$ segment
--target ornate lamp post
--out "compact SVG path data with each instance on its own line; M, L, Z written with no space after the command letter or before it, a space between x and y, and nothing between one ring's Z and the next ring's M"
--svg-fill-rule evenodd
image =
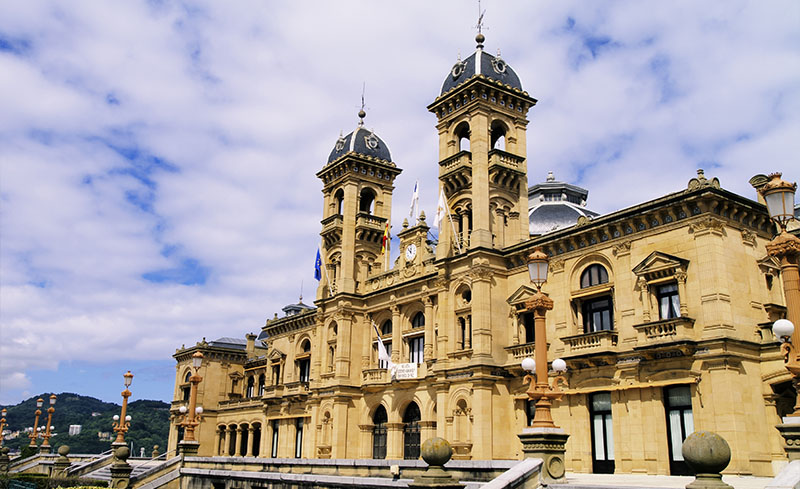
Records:
M568 434L554 424L551 413L552 401L562 398L563 393L559 387L560 383L567 384L563 375L558 375L551 386L549 382L547 364L546 312L553 309L554 303L548 296L542 293L541 289L547 278L549 266L548 256L538 246L528 257L528 268L531 282L538 290L526 303L526 308L534 313L534 348L535 360L527 357L522 363L522 369L531 373L524 376L524 382L529 383L529 388L526 393L531 400L535 401L536 408L532 427L525 428L522 434L518 435L523 444L523 452L529 457L542 458L544 462L542 469L542 476L545 482L551 482L563 479L565 471L564 453ZM559 374L566 371L566 363L559 358L553 361L553 369Z
M54 406L56 402L56 395L52 394L49 399L50 406L47 411L48 413L48 417L43 437L43 441L40 447L40 453L50 453L50 446L49 441L51 434L51 428L52 416L54 412Z
M199 444L194 435L195 429L200 423L203 408L197 405L197 395L198 385L203 379L199 374L199 368L201 367L203 359L203 354L199 351L192 354L192 361L193 375L189 377L190 387L189 407L181 406L180 411L183 419L177 425L184 428L184 436L179 445L184 453L189 453L196 454Z
M7 424L6 419L7 411L4 407L0 413L0 447L2 447L4 438L3 436L3 432Z
M119 416L115 415L114 417L113 430L117 433L117 437L112 445L125 445L125 441L124 437L130 426L131 416L126 415L128 398L132 395L131 391L128 389L132 382L133 374L129 371L123 375L124 379L125 390L121 394L123 398L123 403L121 409L121 413Z
M29 445L31 447L37 447L36 440L38 435L37 432L38 422L39 418L42 413L41 408L44 402L42 398L38 398L36 402L37 409L35 412L35 422L29 437L31 441Z
M760 188L771 218L778 224L780 232L766 247L767 253L780 261L780 265L787 310L787 319L777 320L773 325L773 333L782 341L781 350L784 355L786 368L792 374L794 387L797 393L793 414L783 418L783 424L776 426L786 441L784 447L790 460L800 460L800 332L795 326L800 324L800 274L798 268L798 258L800 254L800 239L787 232L786 227L787 223L794 218L794 196L798 184L787 182L781 179L781 172L769 175L770 180Z

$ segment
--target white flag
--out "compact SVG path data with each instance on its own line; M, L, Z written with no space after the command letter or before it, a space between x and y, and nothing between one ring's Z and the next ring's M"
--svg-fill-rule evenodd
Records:
M387 350L380 337L381 336L376 324L375 324L373 320L372 324L375 330L378 337L377 346L378 344L378 357L380 361L386 362L387 368L394 376L395 367Z
M412 225L416 224L416 220L418 219L419 215L418 204L419 204L418 181L415 184L414 190L412 195L412 199L410 209L410 213L409 217L412 222Z
M445 217L446 217L448 213L447 207L447 201L442 187L440 193L435 218L433 224L434 227L440 227L440 224Z

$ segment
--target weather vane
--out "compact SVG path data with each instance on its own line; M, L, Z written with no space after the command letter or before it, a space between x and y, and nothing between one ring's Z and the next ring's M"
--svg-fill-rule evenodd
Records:
M482 34L483 22L483 18L485 14L486 10L485 9L481 10L481 4L480 0L478 0L478 15L479 13L478 21L476 26L478 31L478 34Z
M359 126L363 126L364 124L364 120L363 120L366 115L365 108L365 82L363 82L362 88L361 105L360 112L359 110L358 116L360 119Z

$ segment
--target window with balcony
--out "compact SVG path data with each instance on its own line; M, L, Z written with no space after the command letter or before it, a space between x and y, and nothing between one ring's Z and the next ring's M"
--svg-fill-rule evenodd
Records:
M253 376L249 376L247 381L246 396L244 397L251 398L254 396L255 390L255 377Z
M601 298L585 300L582 304L582 312L584 332L588 333L611 330L613 329L613 312L612 301L609 295Z
M688 307L686 303L686 284L689 261L679 257L656 251L652 253L631 270L638 277L637 284L640 294L642 317L643 323L660 320L668 320L688 317Z
M472 347L472 326L471 315L466 315L458 318L458 349L462 350L471 349Z
M606 268L602 265L596 263L590 265L583 270L580 277L580 290L577 294L573 292L574 306L580 314L583 333L592 333L602 331L610 331L614 329L613 316L613 303L612 290L609 284L609 274Z
M418 336L409 338L408 342L409 348L409 363L422 363L423 361L424 340L424 336Z
M659 310L659 319L672 319L680 316L680 303L677 283L669 283L671 284L659 285L656 289L656 294Z

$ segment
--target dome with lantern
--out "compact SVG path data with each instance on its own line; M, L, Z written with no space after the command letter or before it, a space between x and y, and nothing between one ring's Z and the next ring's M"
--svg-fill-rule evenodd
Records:
M343 155L349 153L355 153L364 156L391 162L391 154L387 145L381 138L376 135L374 131L366 128L363 120L366 114L362 108L358 114L360 121L356 129L345 136L340 135L333 149L330 154L327 162L330 163L336 160Z
M443 95L461 84L474 77L480 75L484 77L501 83L515 89L522 90L520 79L513 69L502 59L499 52L494 56L484 51L485 36L480 33L476 36L476 51L464 60L459 59L453 66L443 83L441 93Z

